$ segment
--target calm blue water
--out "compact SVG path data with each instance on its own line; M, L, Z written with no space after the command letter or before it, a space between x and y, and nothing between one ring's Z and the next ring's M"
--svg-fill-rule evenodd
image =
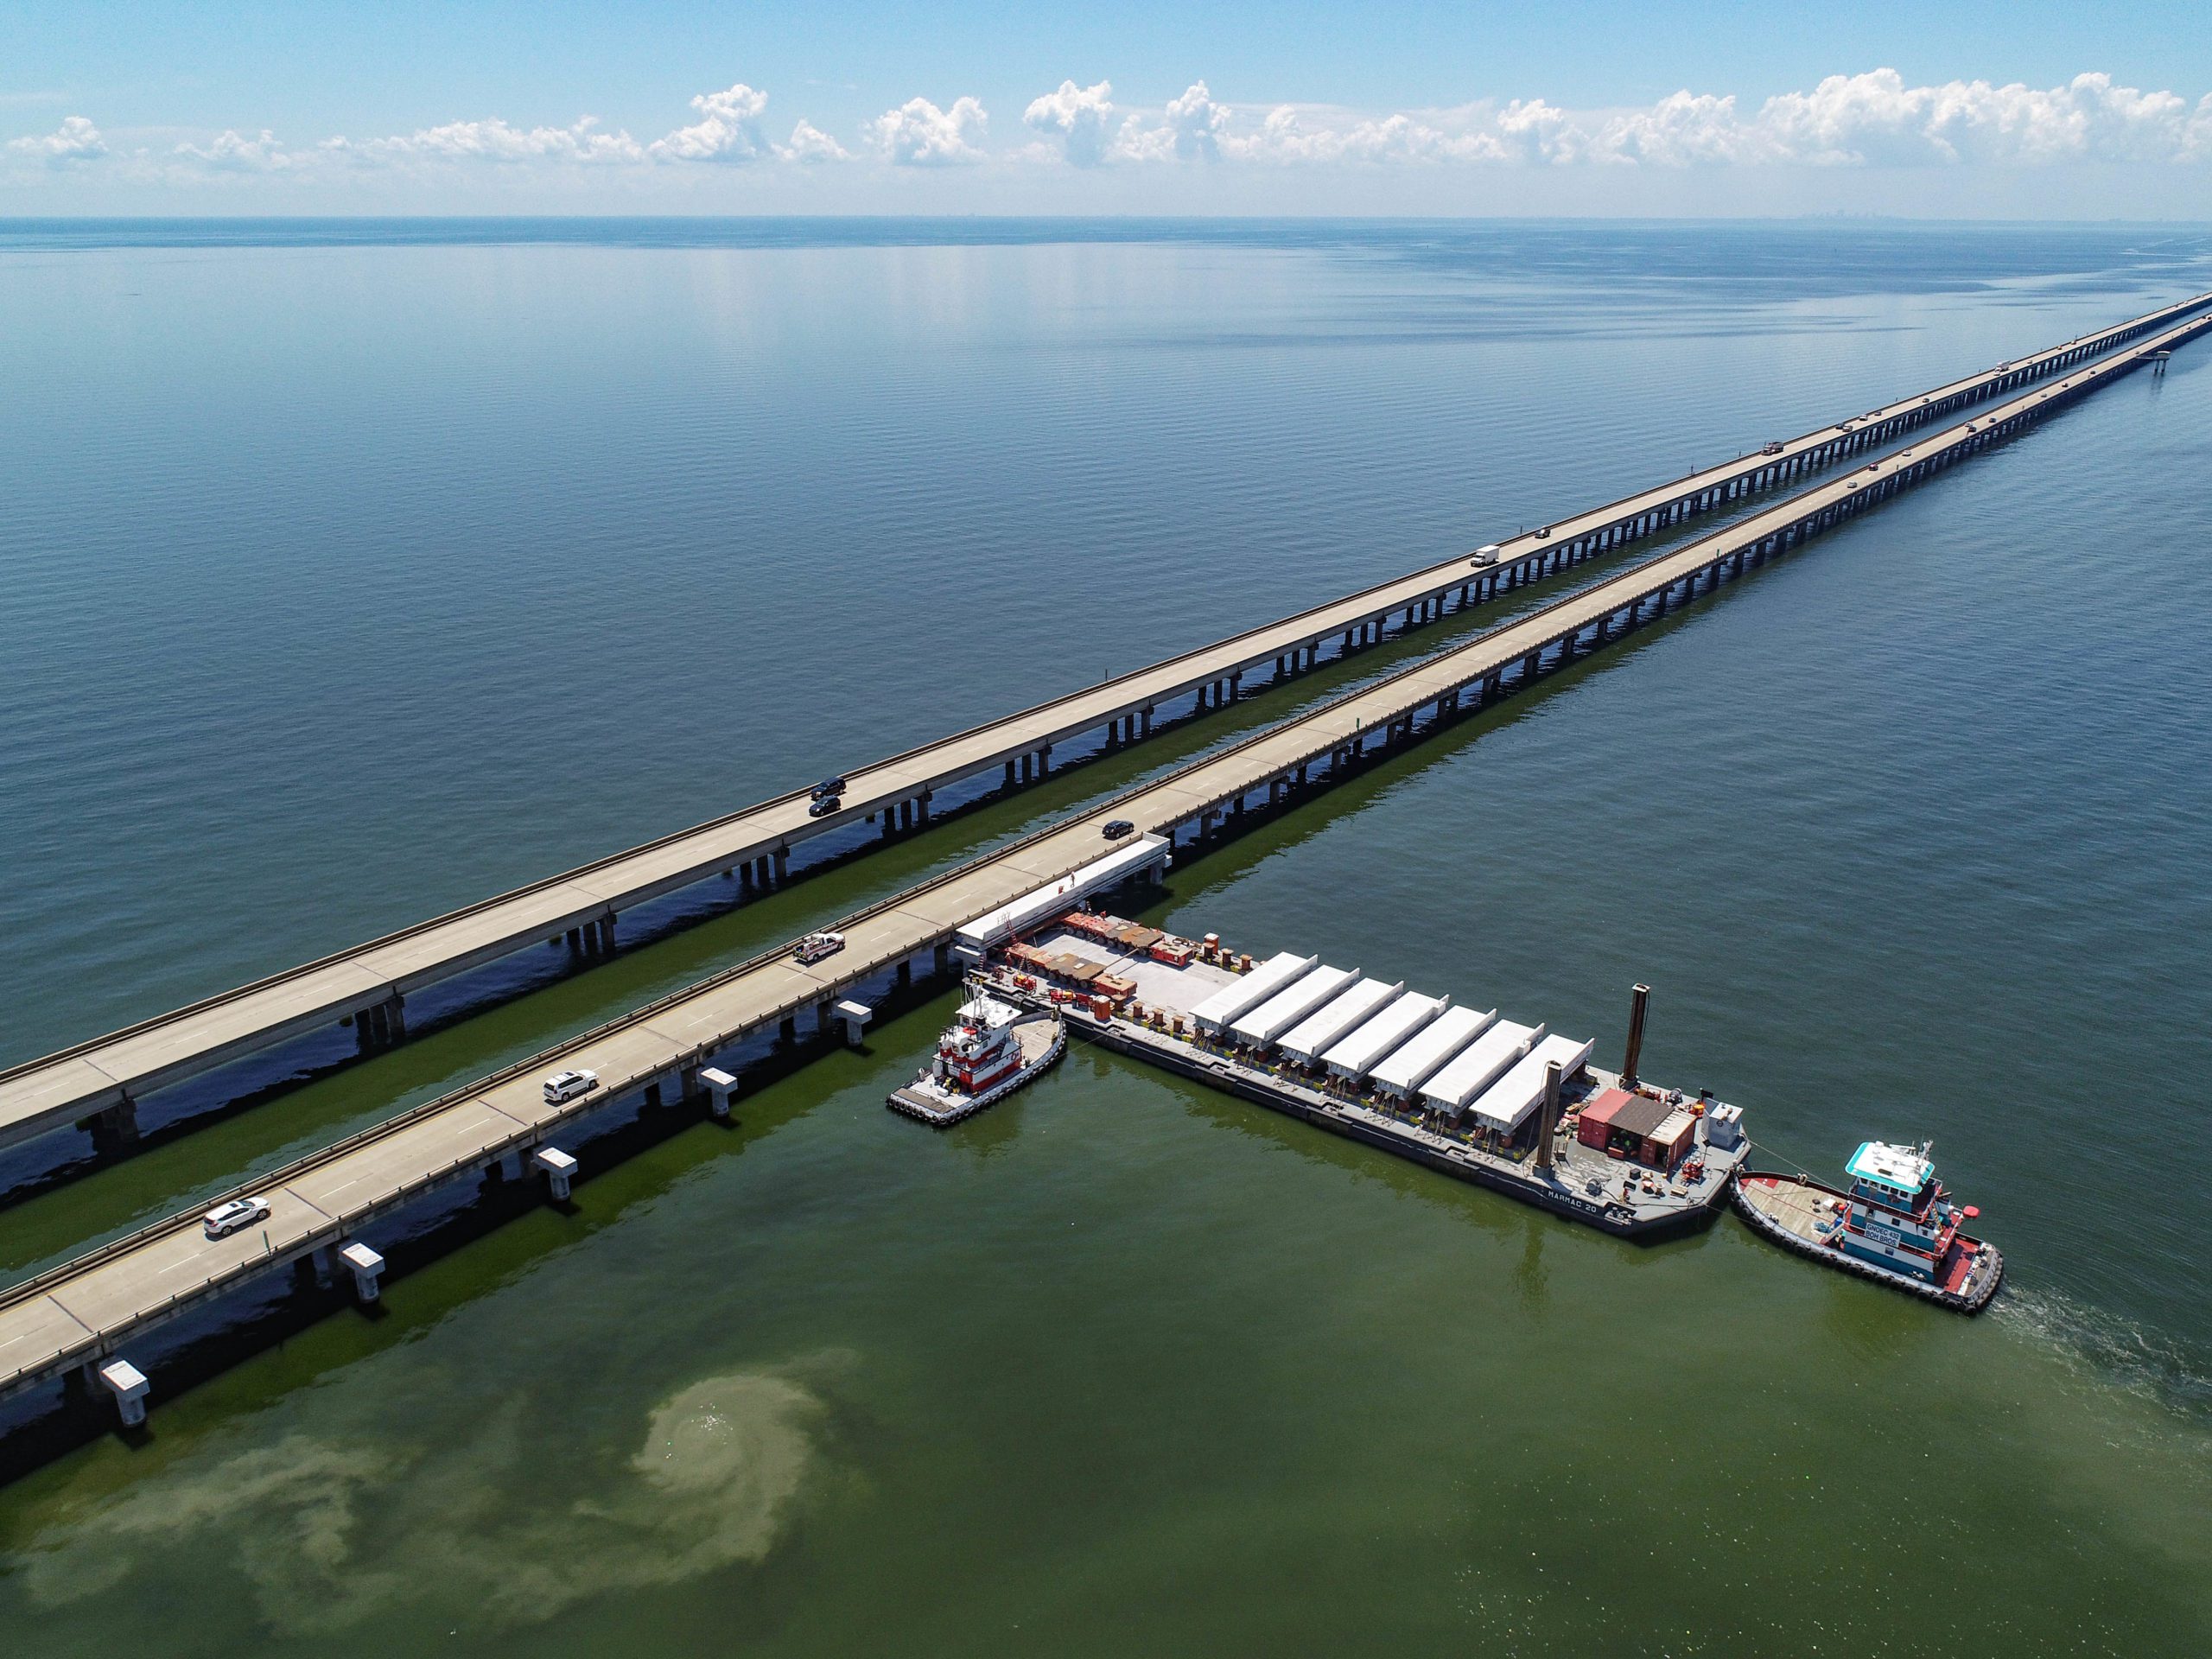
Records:
M2203 1291L2212 1039L2212 675L2201 641L2212 602L2212 353L2200 347L1839 533L1528 701L1182 873L1166 913L1260 949L1296 944L1618 1044L1629 983L1657 988L1649 1072L1741 1100L1780 1157L1830 1172L1865 1135L1925 1135L2015 1265L2005 1308L1967 1325L1759 1250L1731 1223L1677 1252L1628 1253L1102 1062L1071 1069L963 1141L907 1136L859 1057L791 1083L764 1138L641 1160L582 1243L535 1224L442 1266L394 1336L325 1336L170 1406L149 1454L100 1446L38 1476L0 1548L0 1599L87 1649L237 1599L267 1642L370 1651L490 1611L499 1642L587 1645L639 1621L677 1652L734 1636L798 1652L855 1646L838 1606L918 1618L912 1645L972 1648L977 1618L1057 1652L1383 1630L1519 1651L1680 1651L1659 1631L1619 1645L1621 1607L1659 1605L1717 1652L1806 1643L1775 1611L1799 1596L1843 1646L1878 1645L1893 1616L1980 1650L2190 1651L2207 1634L2212 1316ZM33 1054L1637 486L2212 286L2212 233L2187 229L1105 223L0 223L0 1063ZM394 1542L467 1492L563 1519L497 1538L512 1573L597 1554L573 1626ZM727 1385L744 1433L696 1466L746 1501L628 1516L637 1439L694 1419L702 1376ZM82 1235L189 1199L211 1172L155 1163L72 1196ZM1872 1492L1882 1445L1930 1458L1923 1546L1866 1543L1890 1513ZM581 1002L441 1039L447 1076L588 1018ZM1549 1600L1485 1515L1500 1490L1573 1590ZM206 1492L257 1480L274 1514L232 1548ZM287 1146L282 1101L232 1125L239 1164ZM1684 1560L1718 1577L1738 1624L1675 1597ZM976 1569L932 1578L922 1543L950 1516ZM1834 1495L1827 1518L1764 1484L1777 1469ZM48 1252L28 1212L0 1220L10 1261ZM525 1450L542 1432L578 1449L570 1484ZM1688 1429L1725 1398L1738 1415L1724 1452ZM772 1230L697 1250L721 1214ZM1154 1624L1100 1621L1175 1584ZM1556 1408L1603 1438L1521 1432ZM299 1570L265 1565L304 1529L321 1541Z

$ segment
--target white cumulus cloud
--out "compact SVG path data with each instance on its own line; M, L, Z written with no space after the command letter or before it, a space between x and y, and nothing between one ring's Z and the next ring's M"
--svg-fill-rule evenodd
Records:
M1204 79L1193 83L1182 95L1168 103L1164 110L1165 129L1172 137L1174 155L1182 159L1215 159L1219 154L1219 139L1230 118L1228 109L1214 101Z
M2139 167L2212 166L2212 97L2123 86L2107 73L2083 73L2052 88L1971 79L1914 86L1892 67L1829 77L1750 107L1732 94L1682 88L1644 105L1570 109L1536 97L1478 100L1447 108L1362 110L1323 104L1230 105L1199 79L1162 105L1132 109L1116 104L1110 80L1083 86L1070 78L1024 106L1022 143L986 149L987 113L978 98L963 95L944 107L918 96L864 124L859 149L877 163L899 168L1193 162L1277 168L1484 167L1707 169L1751 168L2020 169L2088 165ZM0 158L28 185L32 168L67 170L109 156L100 176L207 183L219 175L310 177L325 167L488 167L503 177L584 167L638 173L672 167L855 163L854 152L808 119L797 120L781 143L766 136L767 92L737 80L690 99L693 119L646 143L587 116L568 125L516 125L501 118L454 121L367 141L337 137L290 149L266 129L228 129L201 143L163 139L160 152L105 137L86 116L0 144Z
M1375 115L1330 106L1287 105L1235 112L1212 102L1201 83L1169 109L1189 108L1195 94L1204 118L1171 146L1167 123L1133 118L1122 132L1116 152L1149 158L1204 153L1273 165L1503 162L1681 168L1788 164L1832 167L1969 165L2026 167L2076 162L2164 163L2212 161L2212 94L2193 105L2175 92L2121 86L2104 73L2084 74L2056 89L1966 80L1912 86L1893 68L1826 78L1811 91L1777 95L1747 115L1734 96L1681 90L1643 107L1575 111L1537 98Z
M1222 154L1234 158L1282 164L1362 162L1389 163L1497 161L1509 154L1498 138L1487 131L1471 130L1457 111L1421 116L1399 113L1378 118L1350 117L1339 111L1281 105L1268 111L1255 134L1223 132L1217 140Z
M1166 104L1158 118L1132 116L1122 123L1110 153L1116 157L1141 161L1217 160L1222 153L1222 138L1232 118L1230 108L1213 99L1206 83L1200 79Z
M37 157L56 165L96 159L109 153L105 139L91 120L81 116L70 116L51 134L28 136L10 142L9 150Z
M767 102L767 94L739 82L724 91L697 94L690 102L702 118L692 125L677 129L650 145L649 153L658 159L679 162L748 162L770 155L770 147L763 137L760 123Z
M980 146L987 123L987 114L978 99L963 95L947 111L918 96L867 124L866 131L885 157L894 164L911 166L946 166L976 162L985 159Z
M373 140L357 147L340 143L338 148L354 149L372 158L524 163L546 161L594 163L626 162L642 160L645 152L626 131L600 132L596 118L584 117L569 127L517 128L499 118L455 122L416 130L413 134Z
M250 173L276 172L291 168L296 159L268 129L262 129L256 137L249 138L234 130L226 130L204 147L181 143L175 147L175 154L214 169Z
M803 118L796 123L788 143L777 147L775 153L779 160L805 163L816 163L849 161L850 154L831 137Z
M1066 159L1072 164L1084 167L1096 166L1106 159L1119 119L1110 99L1111 84L1104 79L1090 87L1078 87L1071 79L1065 80L1057 91L1037 98L1027 107L1022 119L1031 129L1062 138Z
M2179 95L2116 86L2106 73L2082 73L2061 88L2037 89L2018 83L1998 86L1983 80L1910 87L1895 69L1881 68L1864 74L1828 76L1810 92L1786 93L1767 100L1754 124L1784 158L1821 165L1911 165L1967 162L2029 165L2082 161L2130 162L2187 160L2202 155L2207 105L2193 111Z

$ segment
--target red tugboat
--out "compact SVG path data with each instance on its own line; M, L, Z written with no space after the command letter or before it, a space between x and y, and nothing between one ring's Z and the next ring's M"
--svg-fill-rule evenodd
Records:
M938 1128L948 1127L1000 1100L1055 1062L1065 1050L1064 1023L1056 1014L1024 1009L993 995L980 985L971 985L971 996L941 1037L935 1058L913 1083L892 1093L887 1103L893 1110Z
M2002 1280L2003 1259L1998 1249L1961 1230L1980 1212L1973 1206L1957 1206L1935 1174L1929 1142L1918 1147L1871 1141L1862 1144L1847 1166L1853 1185L1841 1193L1801 1173L1791 1176L1747 1171L1737 1175L1732 1195L1735 1208L1754 1229L1783 1246L1831 1266L1904 1289L1958 1312L1977 1314L1989 1303Z

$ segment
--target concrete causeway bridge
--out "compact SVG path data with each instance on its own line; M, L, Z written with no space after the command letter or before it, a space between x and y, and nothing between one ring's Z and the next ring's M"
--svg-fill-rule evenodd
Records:
M1245 675L1266 667L1280 680L1379 641L1394 621L1410 631L1676 524L1833 466L1979 404L2066 372L2212 305L2209 293L1503 541L1490 563L1475 568L1462 556L851 772L841 811L812 818L808 791L797 791L26 1063L0 1070L0 1148L73 1124L90 1129L97 1147L124 1146L137 1137L137 1103L146 1095L308 1033L351 1021L361 1052L404 1039L410 995L549 939L586 958L612 951L620 913L710 879L728 877L743 895L784 881L800 844L864 822L879 823L885 839L928 820L938 793L995 772L1009 790L1046 775L1055 747L1099 733L1110 748L1149 736L1157 715L1188 697L1193 713L1236 696Z
M766 953L302 1159L239 1190L267 1197L267 1221L216 1241L205 1237L195 1210L161 1221L0 1293L0 1398L78 1371L114 1395L128 1422L143 1416L149 1380L120 1351L156 1327L242 1283L300 1261L352 1268L358 1294L373 1298L382 1258L359 1235L429 1191L496 1166L511 1179L534 1166L563 1197L577 1165L556 1142L583 1118L622 1103L700 1096L723 1115L736 1080L715 1064L763 1033L796 1037L803 1017L827 1030L838 998L947 964L957 930L1096 862L1105 821L1122 817L1170 842L1205 836L1255 808L1328 786L1383 754L1445 728L1796 547L1821 531L1966 460L2212 328L2206 297L2110 356L2075 358L2010 400L1777 502L1709 536L1643 563L856 912L841 923L845 950L809 967L780 950ZM578 1100L549 1105L539 1086L547 1072L571 1066L595 1071L604 1087Z

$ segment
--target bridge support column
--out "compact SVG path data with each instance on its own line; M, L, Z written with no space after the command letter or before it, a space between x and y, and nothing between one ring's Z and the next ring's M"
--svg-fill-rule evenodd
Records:
M599 920L598 926L600 948L602 953L610 956L614 955L616 945L616 924L614 916L610 913ZM397 998L394 999L394 1008L397 1014ZM403 1026L399 1033L403 1038L404 1034Z
M364 1304L376 1303L380 1298L380 1276L385 1266L385 1258L366 1244L356 1241L347 1243L337 1250L337 1259L352 1272L356 1300Z
M779 1023L779 1039L787 1044L796 1044L798 1036L796 1017L785 1015Z
M1154 707L1147 706L1140 711L1141 727L1141 734L1147 737L1151 734L1154 711Z
M1014 787L1017 782L1015 760L1009 759L1005 762L1004 772L1003 786L1008 789Z
M92 1376L107 1389L115 1402L122 1425L127 1427L141 1426L145 1421L147 1410L145 1402L149 1388L149 1380L129 1362L118 1357L97 1365Z
M571 1186L577 1167L576 1160L556 1147L544 1147L535 1152L531 1162L545 1174L550 1198L557 1202L566 1202L570 1197Z
M1039 747L1037 752L1038 769L1038 775L1040 779L1049 775L1052 750L1049 743Z
M788 881L789 848L779 846L773 852L774 880L779 887Z
M734 1075L717 1068L705 1068L699 1072L699 1080L707 1091L709 1116L716 1121L727 1121L731 1113L731 1098L739 1081Z

